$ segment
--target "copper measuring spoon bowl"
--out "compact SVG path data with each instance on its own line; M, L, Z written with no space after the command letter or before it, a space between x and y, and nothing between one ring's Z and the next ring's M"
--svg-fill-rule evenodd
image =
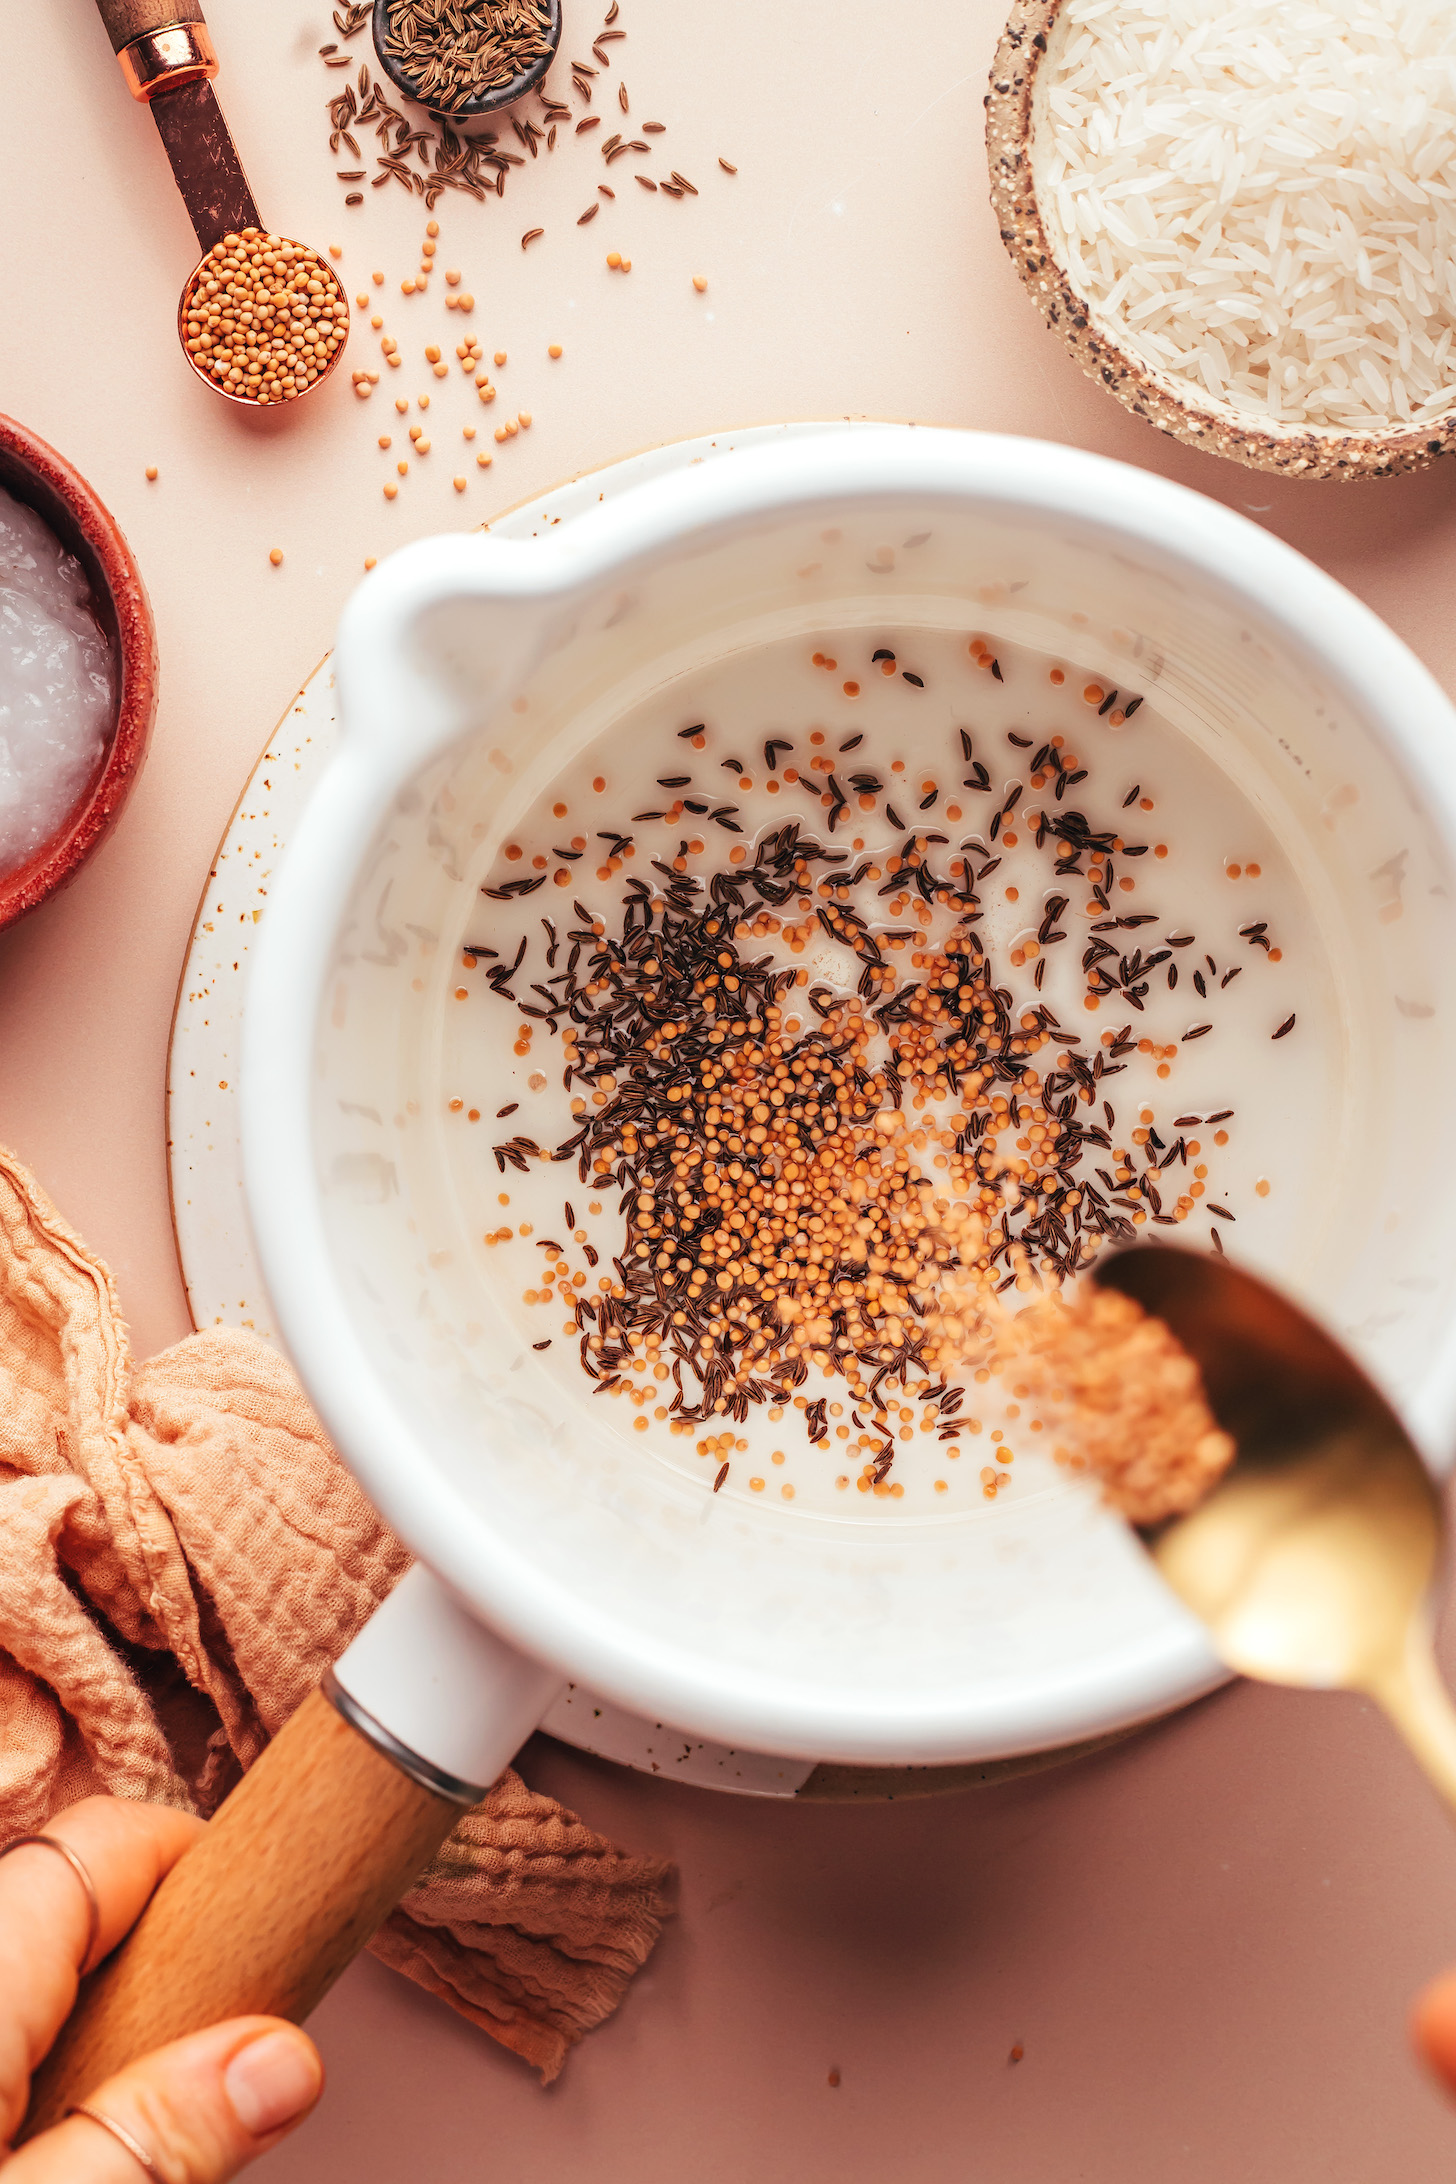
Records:
M204 256L187 280L179 300L177 318L179 340L192 370L217 394L241 407L256 409L280 406L312 392L330 376L344 352L349 326L349 305L343 286L331 265L309 247L259 229L248 229L225 236ZM226 266L217 254L233 241L248 242L254 235L276 250L292 250L300 255L294 270L307 272L309 284L320 289L327 300L327 317L321 309L317 320L320 331L326 324L337 338L323 356L314 356L315 374L297 386L295 373L277 393L247 391L252 374L244 374L240 386L216 376L208 366L197 313L205 307L205 284L211 267L220 278L220 288L225 287ZM275 311L291 296L303 296L311 304L307 289L293 286L274 290ZM257 375L260 387L266 384L261 370Z
M131 96L150 109L203 254L183 288L178 308L178 335L189 365L213 391L238 406L259 409L299 400L325 382L344 353L349 325L348 299L336 273L321 253L270 231L262 220L212 84L219 64L198 0L96 0ZM225 273L218 253L257 236L276 249L303 253L269 298L274 315L257 326L260 337L299 297L328 335L314 345L312 376L284 375L292 382L267 393L267 350L254 350L259 366L220 378L208 365L206 326L188 324L212 266ZM309 281L297 288L294 274L306 269ZM228 284L224 278L217 293L225 297Z

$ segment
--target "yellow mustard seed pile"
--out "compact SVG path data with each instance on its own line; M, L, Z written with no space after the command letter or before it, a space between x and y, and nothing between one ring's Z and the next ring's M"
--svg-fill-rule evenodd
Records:
M316 253L285 238L251 228L222 238L205 257L184 293L185 346L196 367L228 393L264 406L296 399L326 371L348 336L348 302L335 274Z

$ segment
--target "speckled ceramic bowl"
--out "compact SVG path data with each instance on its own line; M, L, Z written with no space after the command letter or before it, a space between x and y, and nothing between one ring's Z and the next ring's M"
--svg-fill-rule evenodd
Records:
M0 930L12 924L71 881L117 819L144 758L155 713L157 694L157 650L152 614L140 573L119 526L89 484L48 443L16 421L0 414L0 486L31 507L81 563L89 582L97 617L109 639L119 668L116 714L100 764L91 783L61 828L21 866L0 878Z
M1076 293L1052 249L1038 208L1032 172L1032 140L1037 111L1036 78L1063 0L1016 0L996 55L987 96L986 140L992 202L1005 246L1044 317L1082 368L1132 411L1182 441L1256 469L1306 478L1366 479L1422 468L1456 445L1456 403L1439 423L1368 433L1292 426L1284 430L1246 423L1232 409L1199 399L1189 383L1162 372L1131 350L1122 348L1093 318L1086 300Z

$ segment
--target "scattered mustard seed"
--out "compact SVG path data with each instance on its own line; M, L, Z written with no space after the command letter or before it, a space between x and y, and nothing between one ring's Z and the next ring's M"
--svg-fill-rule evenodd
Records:
M155 482L158 477L158 469L156 465L150 465L146 467L145 475L148 482Z
M282 564L284 557L281 549L274 547L269 554L269 561L272 566L277 567Z
M553 360L559 359L563 353L562 345L558 343L548 345L547 356Z
M694 290L700 293L705 291L707 287L707 281L705 276L699 275L694 275L692 279L692 283Z

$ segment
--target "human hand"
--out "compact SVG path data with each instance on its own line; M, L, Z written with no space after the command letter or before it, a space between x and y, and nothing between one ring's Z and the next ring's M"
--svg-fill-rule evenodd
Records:
M1413 2041L1424 2060L1450 2091L1456 2094L1456 1971L1443 1975L1426 1988L1418 1998L1412 2014L1411 2027Z
M66 1809L44 1832L70 1846L92 1878L99 1910L99 1928L91 1942L92 1913L85 1889L65 1858L43 1845L20 1847L0 1860L0 2176L5 2184L139 2184L149 2174L164 2184L224 2184L249 2162L272 2148L312 2109L323 2086L322 2064L312 2042L296 2026L268 2017L236 2018L165 2046L113 2076L86 2096L86 2105L118 2126L118 2135L85 2115L73 2115L5 2158L26 2111L31 2074L52 2044L75 1999L79 1978L113 1949L136 1921L158 1883L199 1834L204 1823L167 1808L95 1796ZM152 2169L127 2146L127 2137L146 2153Z

